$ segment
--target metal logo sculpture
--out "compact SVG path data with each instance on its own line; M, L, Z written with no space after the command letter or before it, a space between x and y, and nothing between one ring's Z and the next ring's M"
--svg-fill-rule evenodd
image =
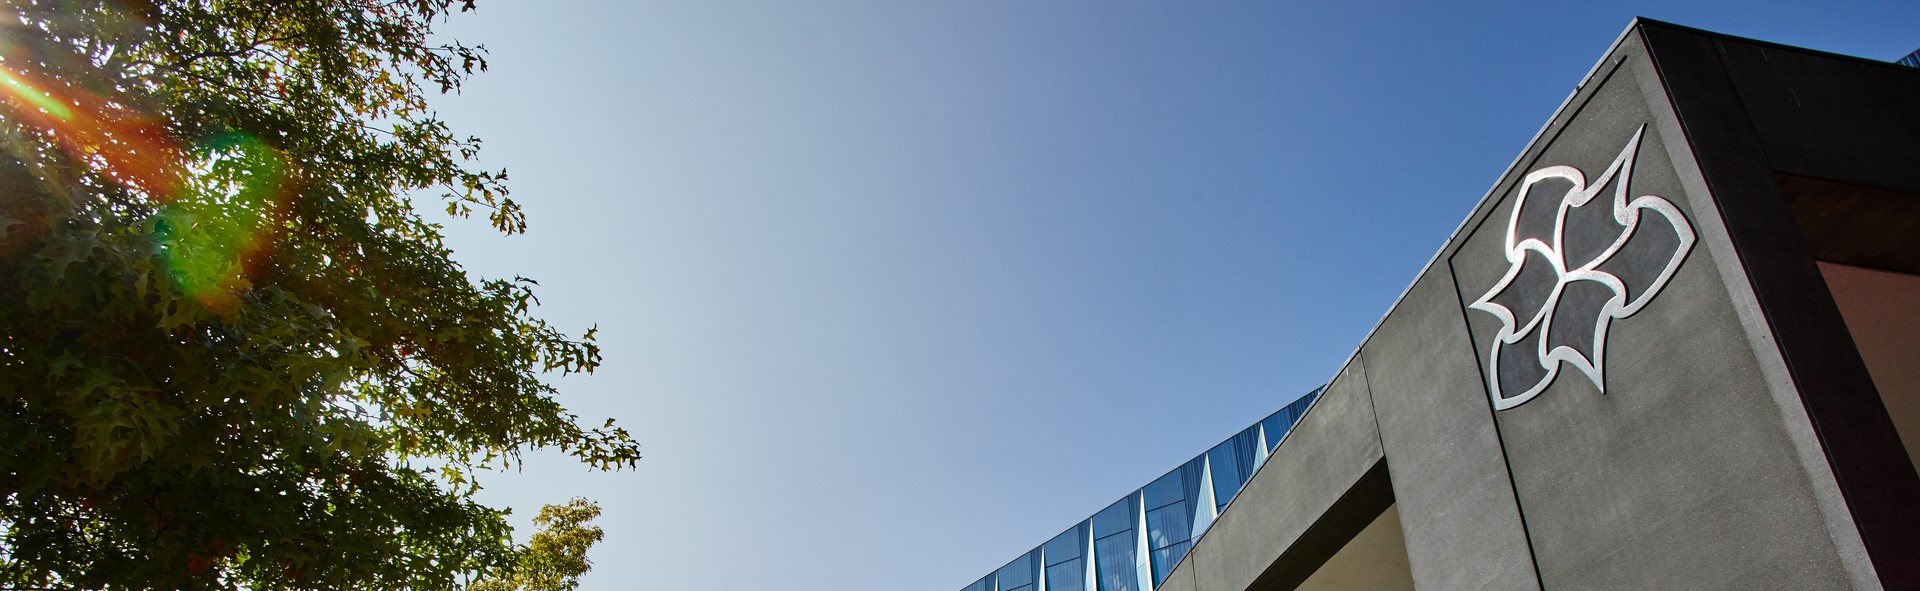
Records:
M1551 385L1564 363L1581 372L1604 394L1605 347L1610 322L1638 313L1666 284L1694 245L1695 233L1683 214L1668 200L1651 194L1628 199L1633 166L1644 131L1643 124L1603 174L1589 182L1578 168L1552 165L1528 173L1519 187L1507 228L1504 250L1511 267L1502 279L1468 308L1490 313L1502 322L1488 355L1488 388L1495 410L1507 410L1529 401ZM1595 201L1611 185L1610 200Z

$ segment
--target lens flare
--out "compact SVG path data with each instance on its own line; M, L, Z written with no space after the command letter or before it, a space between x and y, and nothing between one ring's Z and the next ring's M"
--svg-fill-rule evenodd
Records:
M51 117L63 121L72 121L74 117L73 111L69 108L44 92L30 84L21 80L9 71L0 67L0 82L11 95L44 112Z
M25 68L22 60L0 60L0 114L38 130L74 160L91 164L108 179L163 207L150 223L163 263L178 288L210 309L227 313L237 308L240 295L248 291L247 266L271 248L273 223L290 193L287 182L292 163L278 150L254 136L236 132L214 135L188 146L170 137L162 121L131 109L127 102L104 98Z
M181 191L164 207L154 223L154 233L167 269L177 286L209 308L228 312L238 305L238 295L250 288L245 267L271 248L275 215L286 201L289 163L279 151L247 133L228 133L199 142L189 169L192 173L181 185Z
M64 151L77 160L96 163L105 176L152 199L163 199L172 194L180 174L180 145L169 137L161 121L131 109L121 102L111 100L28 70L14 59L0 64L0 105L7 116L44 132Z

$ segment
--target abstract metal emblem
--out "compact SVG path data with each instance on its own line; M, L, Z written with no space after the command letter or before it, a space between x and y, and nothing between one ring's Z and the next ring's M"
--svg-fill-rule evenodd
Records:
M1628 200L1634 162L1645 128L1643 124L1603 174L1589 183L1580 169L1569 166L1551 166L1528 172L1519 188L1507 227L1504 250L1511 267L1502 279L1468 308L1492 314L1502 322L1488 354L1488 388L1495 410L1507 410L1529 401L1551 385L1564 363L1581 372L1604 394L1605 348L1610 322L1638 313L1667 283L1695 243L1695 233L1684 215L1669 200L1649 194ZM1593 199L1609 192L1611 199Z

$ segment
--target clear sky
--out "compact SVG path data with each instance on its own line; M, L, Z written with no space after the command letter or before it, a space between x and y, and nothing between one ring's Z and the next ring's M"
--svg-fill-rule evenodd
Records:
M635 471L596 474L556 456L534 456L523 473L493 476L485 500L515 507L521 524L542 504L586 495L607 509L585 589L954 591L1327 380L1633 16L1890 61L1920 46L1920 2L1628 2L1520 3L933 1L606 2L482 0L479 13L456 16L442 31L492 49L492 69L439 107L456 131L485 138L484 167L505 167L532 224L528 235L502 239L475 222L450 229L458 258L480 276L526 275L541 282L542 315L575 333L599 324L606 364L595 376L562 381L563 400L589 423L612 415L643 440L647 456Z

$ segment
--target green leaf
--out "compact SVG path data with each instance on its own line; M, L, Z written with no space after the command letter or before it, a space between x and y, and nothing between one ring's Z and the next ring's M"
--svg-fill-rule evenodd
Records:
M537 283L470 276L451 256L438 226L418 213L439 209L510 234L526 230L526 216L506 185L507 173L477 168L480 140L456 134L425 106L427 93L454 90L485 65L484 50L444 41L432 29L461 2L333 0L291 3L145 0L131 3L14 2L0 54L10 71L66 108L66 118L25 117L0 101L0 185L11 188L0 224L0 323L6 358L0 364L0 481L0 586L90 589L458 589L475 577L527 567L545 589L566 589L585 568L584 521L542 521L559 536L536 554L514 545L501 510L474 502L481 474L537 449L558 448L599 469L629 467L640 457L638 443L611 422L585 424L566 410L547 370L590 372L600 364L596 328L572 337L538 318Z

